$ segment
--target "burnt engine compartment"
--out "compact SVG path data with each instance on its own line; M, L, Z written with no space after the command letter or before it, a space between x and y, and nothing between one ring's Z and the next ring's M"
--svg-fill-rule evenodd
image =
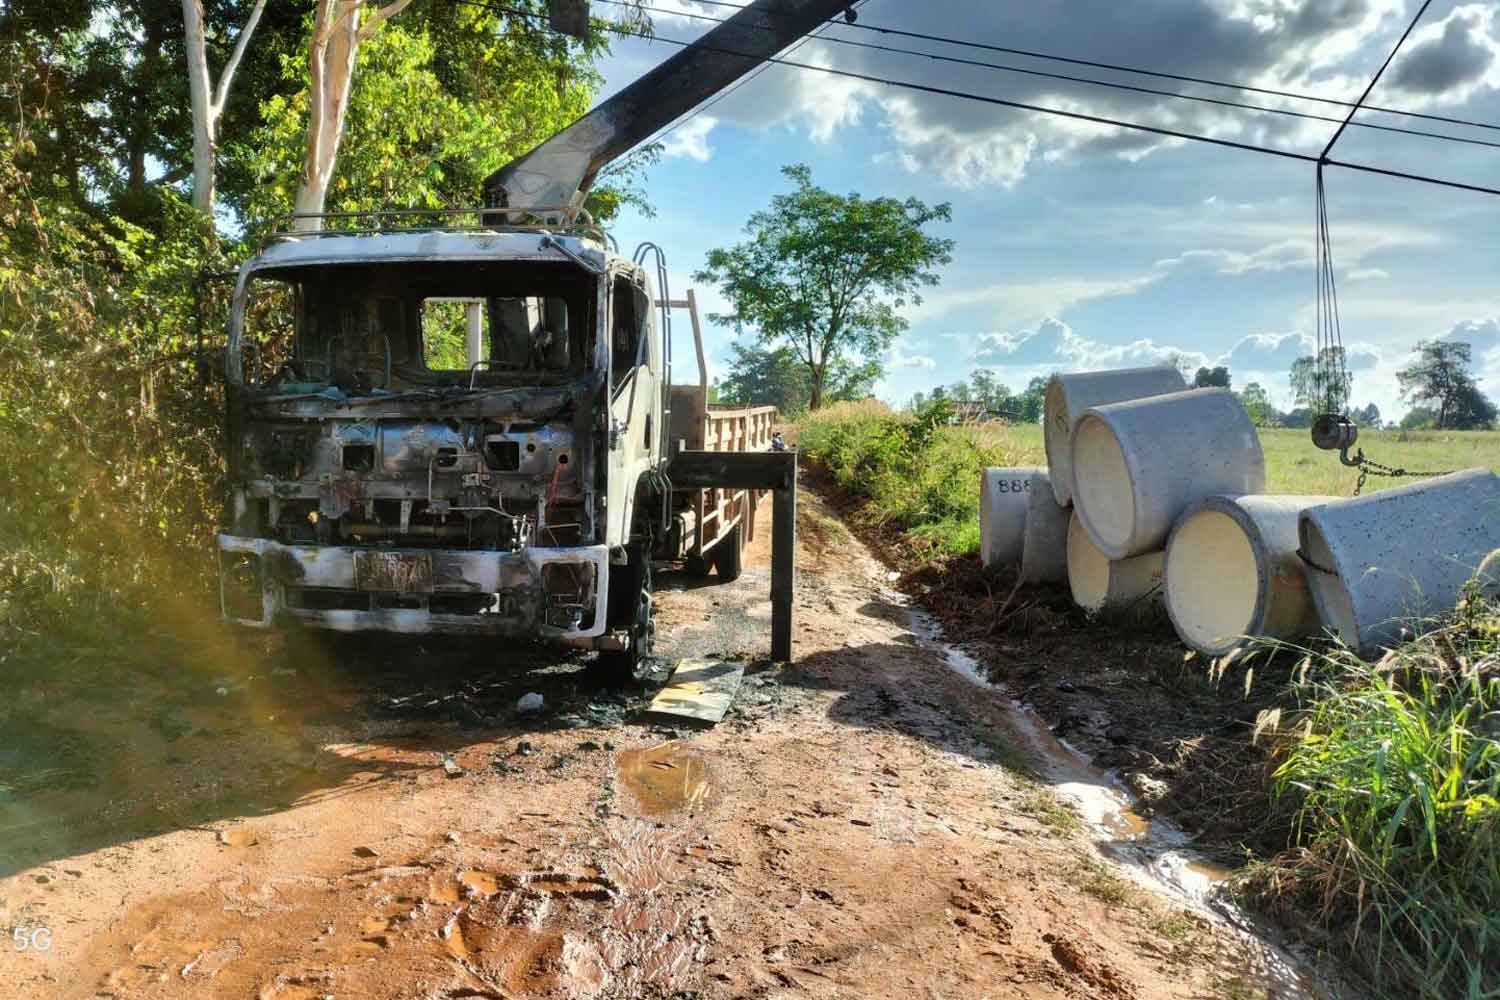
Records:
M401 419L268 421L247 426L242 450L244 495L236 498L235 534L294 544L399 546L513 551L529 545L564 546L581 544L594 533L572 423L566 419L543 423L517 420L451 418L444 420Z

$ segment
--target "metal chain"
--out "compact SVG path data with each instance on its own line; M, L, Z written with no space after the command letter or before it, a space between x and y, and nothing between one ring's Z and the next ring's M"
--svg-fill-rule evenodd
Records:
M1369 476L1392 478L1425 478L1450 474L1454 470L1432 471L1423 471L1409 470L1403 467L1391 467L1367 458L1360 448L1350 464L1360 469L1359 474L1352 496L1359 496Z

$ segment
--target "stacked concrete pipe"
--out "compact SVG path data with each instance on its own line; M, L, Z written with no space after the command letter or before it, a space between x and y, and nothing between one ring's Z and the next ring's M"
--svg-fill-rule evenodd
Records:
M1306 572L1299 554L1299 518L1305 509L1338 500L1328 496L1211 495L1192 503L1178 520L1169 537L1165 557L1165 604L1176 633L1190 648L1215 656L1227 654L1242 645L1246 637L1259 636L1291 640L1318 633L1321 624L1309 590Z
M1020 578L1024 584L1064 583L1068 578L1067 545L1070 511L1056 502L1047 473L1038 473L1034 478L1028 498L1024 539L1022 548Z
M1041 488L1047 489L1044 470L1033 467L989 468L982 472L980 521L981 541L981 558L984 566L1012 565L1021 562L1026 527L1029 498L1038 477L1042 479Z
M1094 544L1110 559L1120 560L1162 550L1173 524L1189 505L1209 494L1259 494L1265 486L1265 463L1259 439L1250 418L1233 394L1225 389L1192 389L1086 409L1075 426L1071 450L1075 509Z
M1500 543L1500 478L1488 470L1476 468L1365 496L1339 500L1302 511L1299 522L1300 543L1314 600L1325 625L1360 656L1371 656L1422 629L1430 618L1452 612L1465 586Z
M1092 613L1123 608L1149 598L1163 581L1163 553L1155 552L1121 560L1114 560L1098 549L1085 529L1075 508L1070 520L1067 542L1067 576L1074 601L1083 609Z
M991 468L983 471L981 487L981 560L986 567L1019 564L1021 581L1030 583L1060 582L1066 577L1066 548L1067 512L1055 503L1046 471L1041 468Z
M1139 398L1182 391L1186 388L1186 381L1175 366L1159 366L1142 368L1054 375L1047 385L1044 406L1044 441L1052 489L1059 505L1071 505L1074 489L1071 452L1071 439L1078 420L1088 408Z

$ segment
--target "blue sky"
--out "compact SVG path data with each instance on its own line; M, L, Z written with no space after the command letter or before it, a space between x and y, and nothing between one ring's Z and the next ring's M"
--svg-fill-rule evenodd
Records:
M676 294L710 249L742 239L745 217L787 186L779 167L806 162L816 183L833 190L951 202L955 221L936 230L957 241L953 260L923 304L905 310L911 327L891 353L879 394L892 403L987 366L1014 388L1045 372L1152 363L1174 355L1232 367L1236 387L1259 380L1281 405L1290 405L1285 372L1313 335L1313 166L774 66L666 137L667 155L648 180L655 219L628 214L614 228L622 247L650 238L666 248ZM1418 6L1402 0L1063 0L1020 4L867 0L859 22L1348 99L1358 95ZM1500 399L1500 199L1329 168L1328 199L1345 339L1355 371L1354 403L1375 402L1388 418L1401 413L1394 374L1419 339L1448 336L1472 342L1483 387ZM1334 126L951 65L811 40L794 55L800 61L1164 125L1175 129L1317 153ZM1434 3L1371 99L1375 104L1500 123L1500 11L1492 3ZM1335 157L1500 187L1500 150L1350 128L1339 141ZM833 25L824 34L1220 96L1231 92L936 46ZM677 50L665 43L623 39L603 67L610 90ZM661 36L690 39L708 25L661 10L725 15L726 9L683 0L647 0ZM1500 141L1500 134L1366 112L1360 119ZM734 331L709 325L707 344L712 365L722 372ZM1255 96L1257 103L1337 114L1336 108ZM705 312L723 300L700 286Z

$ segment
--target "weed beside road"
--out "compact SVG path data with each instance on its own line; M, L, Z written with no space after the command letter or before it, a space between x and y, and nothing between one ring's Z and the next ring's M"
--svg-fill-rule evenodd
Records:
M1402 645L1371 666L1339 648L1307 657L1304 679L1290 690L1295 704L1273 722L1282 735L1272 785L1272 797L1296 807L1289 849L1272 860L1251 866L1247 883L1263 904L1303 920L1312 914L1333 941L1391 995L1438 998L1493 996L1496 969L1500 969L1500 611L1475 598L1466 601L1449 626Z

